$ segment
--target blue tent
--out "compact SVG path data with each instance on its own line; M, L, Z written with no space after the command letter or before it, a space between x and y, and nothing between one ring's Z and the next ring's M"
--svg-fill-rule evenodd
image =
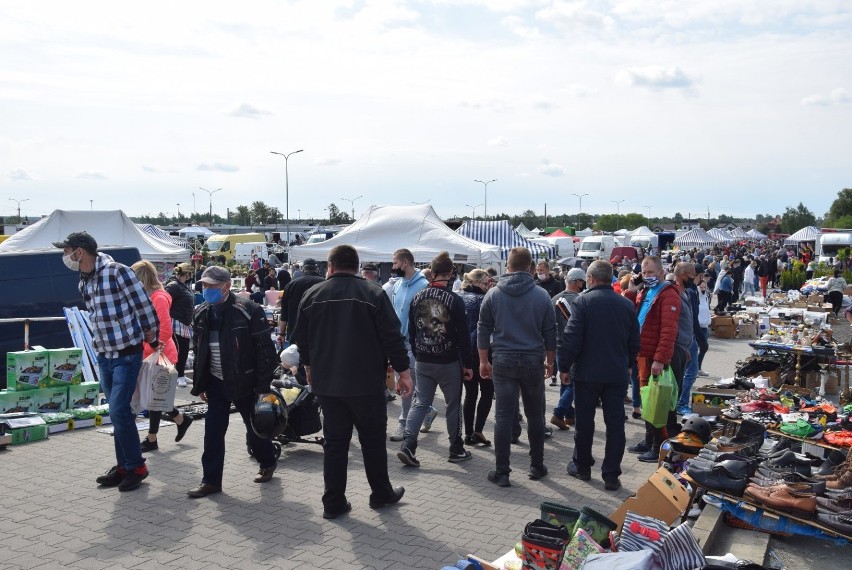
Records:
M515 247L527 247L535 257L546 257L554 260L557 256L555 247L531 242L523 237L511 226L507 220L488 221L472 220L464 223L458 228L457 232L464 236L484 243L498 246L501 251L501 259L505 260L510 250Z

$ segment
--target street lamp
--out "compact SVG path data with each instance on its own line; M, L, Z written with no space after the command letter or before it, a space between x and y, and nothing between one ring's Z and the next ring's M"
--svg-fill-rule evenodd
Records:
M474 180L474 182L482 183L484 186L484 203L483 201L484 209L484 218L488 219L487 218L487 186L492 182L497 181L497 179L493 179L486 182L481 180Z
M177 221L179 225L180 219L180 210L179 212L180 203L177 203Z
M288 160L292 154L303 152L303 148L286 154L284 153L274 151L270 151L270 153L284 157L285 161L285 205L286 227L286 239L288 251L288 261L289 259L290 229L289 206L289 183Z
M207 190L203 187L199 187L199 189L208 193L209 197L209 207L210 225L211 229L213 225L212 210L212 195L222 190L222 187L212 191Z
M350 202L352 213L352 218L353 222L355 221L355 217L354 202L359 199L363 197L363 195L351 199L347 198L341 198L341 200L348 201Z
M613 202L617 204L617 205L616 228L619 224L620 212L620 204L626 199L621 199L623 200L610 200Z
M195 198L196 198L194 191L192 194L193 198L193 208L192 215L194 216L197 211L196 208L196 202Z
M650 229L651 223L650 218L652 206L648 205L647 205L644 207L648 209L648 217L647 215L648 226Z
M94 200L90 199L90 210L93 210L93 201Z
M21 203L30 200L28 199L20 199L20 200L12 198L8 198L10 199L9 200L14 201L18 204L17 205L18 223L20 224L22 220L21 219L21 210L20 205Z
M586 196L590 196L589 195L588 193L581 194L573 193L571 194L579 198L579 208L577 220L577 228L579 231L580 227L580 216L582 209L582 198Z
M474 205L465 204L465 206L471 208L472 210L472 214L471 219L473 220L475 217L475 209L480 206L482 206L485 204L481 203L480 204Z

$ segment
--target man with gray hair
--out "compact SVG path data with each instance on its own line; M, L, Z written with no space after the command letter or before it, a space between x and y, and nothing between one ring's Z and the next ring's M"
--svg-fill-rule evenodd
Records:
M576 298L571 307L573 311L564 331L558 355L561 381L574 384L576 410L575 447L572 460L567 469L569 474L582 480L590 480L593 461L592 450L597 402L601 401L606 429L606 441L604 458L601 468L606 490L616 490L620 488L621 463L626 445L624 403L630 376L630 367L639 352L640 344L639 326L633 304L612 290L612 265L605 261L593 261L586 272L588 291Z
M553 297L553 301L557 326L557 359L556 364L559 372L568 372L568 368L560 366L558 355L562 340L562 336L572 311L571 304L585 288L586 272L579 268L572 268L567 273L565 279L565 290ZM550 422L561 430L568 430L570 425L575 425L575 414L573 405L574 389L567 375L565 381L561 383L559 400L553 412Z

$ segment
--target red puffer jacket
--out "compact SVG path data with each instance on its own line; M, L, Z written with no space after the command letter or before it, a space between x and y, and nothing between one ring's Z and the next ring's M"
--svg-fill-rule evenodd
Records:
M678 333L679 317L681 310L681 297L675 284L667 283L654 299L650 309L641 328L639 357L647 357L667 365L671 362ZM638 313L643 301L645 291L644 289L638 293L626 291L623 295L634 302Z

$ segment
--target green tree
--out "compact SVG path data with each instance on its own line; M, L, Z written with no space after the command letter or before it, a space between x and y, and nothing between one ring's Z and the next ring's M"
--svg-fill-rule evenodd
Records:
M617 216L613 214L605 214L598 216L596 225L594 229L606 232L613 232L621 229L618 225L622 220L624 216Z
M334 224L340 224L351 223L351 219L350 215L346 212L342 211L333 203L328 206L329 223Z
M835 227L840 227L845 228L851 226L839 224L839 220L845 217L852 216L852 188L845 188L838 192L838 196L832 204L827 215L826 220L827 225Z
M270 208L263 201L254 201L251 205L250 209L252 222L254 224L265 224L269 216L269 212Z
M616 229L624 229L633 230L644 225L648 225L648 221L645 215L640 213L633 213L633 212L621 216L620 227Z
M235 217L235 225L251 225L251 214L248 206L241 205L236 208Z
M791 234L807 226L816 225L816 217L811 211L800 202L797 207L793 208L788 206L782 216L782 221L781 225L785 233Z

